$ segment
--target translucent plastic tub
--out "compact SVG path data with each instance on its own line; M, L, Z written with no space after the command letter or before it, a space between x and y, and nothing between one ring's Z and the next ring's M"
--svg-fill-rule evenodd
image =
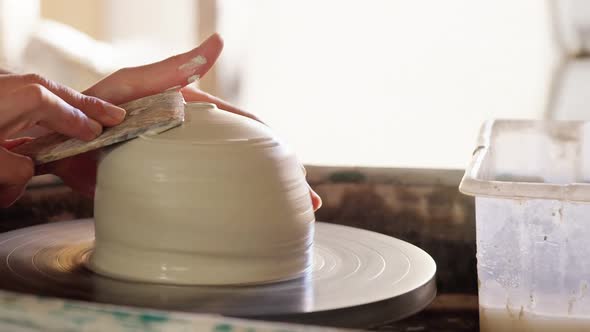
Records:
M475 196L478 273L481 331L590 331L590 203L590 122L566 121L552 122L517 120L499 120L486 123L482 128L473 158L460 185L460 192Z

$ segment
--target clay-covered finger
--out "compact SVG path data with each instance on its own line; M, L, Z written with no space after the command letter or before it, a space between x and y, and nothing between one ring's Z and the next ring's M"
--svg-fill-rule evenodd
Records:
M95 97L85 95L70 88L36 74L27 74L25 75L4 75L0 76L0 91L4 91L10 93L17 89L21 88L27 85L37 84L42 86L69 104L80 110L88 116L105 126L113 126L121 123L124 119L126 114L125 110L119 107Z
M9 94L2 97L3 102L0 105L0 139L4 139L33 126L37 124L65 135L87 141L96 138L102 131L102 126L96 121L90 118L77 108L67 103L63 100L41 85L37 84L29 84L15 90Z
M142 66L122 69L109 76L84 92L84 94L95 96L109 101L115 104L119 104L148 95L155 94L176 86L182 87L202 77L213 65L219 56L223 47L223 42L219 34L214 34L196 48L188 52L170 57L159 62Z

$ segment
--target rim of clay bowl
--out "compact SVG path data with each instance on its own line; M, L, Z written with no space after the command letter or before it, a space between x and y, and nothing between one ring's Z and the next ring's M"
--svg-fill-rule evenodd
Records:
M148 133L150 132L139 135L138 137L147 141L161 143L181 145L251 145L259 147L273 147L280 144L278 140L274 137L263 137L244 139L214 139L198 141L184 141L173 139L162 138L159 133ZM198 111L203 110L214 110L228 112L218 108L216 104L208 102L185 102L185 106L192 106L191 108ZM244 118L248 119L250 118L244 117ZM169 129L173 130L174 128Z
M196 101L186 102L185 100L185 106L206 106L212 108L214 108L220 110L217 106L216 104L209 102L204 102Z

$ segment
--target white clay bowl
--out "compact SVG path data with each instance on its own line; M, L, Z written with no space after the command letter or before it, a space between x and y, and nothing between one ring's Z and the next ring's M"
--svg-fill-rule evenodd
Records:
M146 135L112 148L105 152L99 164L95 201L95 246L88 265L95 272L120 279L175 284L211 285L264 283L294 278L303 274L311 268L312 244L315 218L304 173L294 154L276 138L268 127L251 119L217 109L215 105L206 103L187 103L185 109L185 121L181 126L157 135Z

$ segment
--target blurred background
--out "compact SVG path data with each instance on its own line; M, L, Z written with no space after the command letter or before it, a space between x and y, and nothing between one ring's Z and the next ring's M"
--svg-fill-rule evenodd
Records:
M226 47L217 65L200 83L202 88L259 115L296 150L304 163L313 165L374 166L450 169L463 169L468 163L482 121L493 118L586 118L586 81L590 81L590 62L585 60L590 39L590 3L580 0L548 1L530 0L489 2L462 0L433 1L385 0L315 0L199 0L123 0L0 0L0 55L3 67L20 72L37 72L81 90L118 68L152 62L191 49L213 32L218 31L226 41Z

